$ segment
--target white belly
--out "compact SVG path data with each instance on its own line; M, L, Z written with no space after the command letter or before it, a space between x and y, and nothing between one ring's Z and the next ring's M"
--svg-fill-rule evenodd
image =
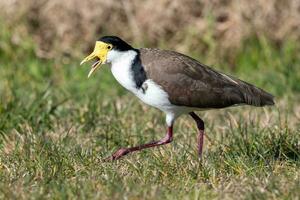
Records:
M151 80L149 79L144 82L142 88L137 89L133 78L132 75L129 70L124 67L112 66L111 70L113 75L115 78L121 85L134 94L141 100L145 103L163 110L164 107L167 107L172 106L170 102L169 101L167 93L159 86Z
M158 85L154 82L152 80L148 79L143 84L142 88L144 88L144 90L142 89L137 90L133 92L135 95L145 103L160 109L164 111L170 110L173 106L170 102L168 96L168 94Z

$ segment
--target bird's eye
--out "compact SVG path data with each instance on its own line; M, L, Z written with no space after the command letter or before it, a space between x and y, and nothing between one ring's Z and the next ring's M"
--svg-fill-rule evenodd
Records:
M108 44L107 49L111 49L112 47L113 46L109 45Z

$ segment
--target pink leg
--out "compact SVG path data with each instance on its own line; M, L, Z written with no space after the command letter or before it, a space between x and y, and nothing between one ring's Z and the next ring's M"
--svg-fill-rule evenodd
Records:
M202 155L203 144L204 142L204 123L202 119L195 114L197 113L191 112L189 113L190 115L195 121L196 122L199 133L197 141L198 147L198 153L200 159Z
M118 150L111 156L105 159L106 160L112 160L110 161L116 160L124 156L129 153L136 151L139 151L143 149L153 147L162 145L167 144L171 142L173 138L173 126L169 127L168 126L168 130L166 136L160 140L151 142L149 143L144 144L134 147L126 148L122 148Z

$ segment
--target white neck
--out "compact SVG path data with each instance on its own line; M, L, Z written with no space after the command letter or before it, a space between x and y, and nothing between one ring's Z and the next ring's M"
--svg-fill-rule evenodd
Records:
M107 63L111 63L113 65L114 63L123 62L132 62L137 54L137 52L133 50L123 51L125 52L121 51L113 50L109 52L108 51L107 58Z
M111 71L116 80L124 87L128 90L134 93L135 93L137 89L136 88L131 69L131 65L137 54L137 52L133 50L130 50L125 52L115 51L111 51L107 58L107 62L111 63Z

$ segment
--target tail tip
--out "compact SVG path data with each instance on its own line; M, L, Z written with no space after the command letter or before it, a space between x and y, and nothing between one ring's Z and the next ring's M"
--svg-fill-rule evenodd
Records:
M262 106L267 105L265 106L270 106L275 105L274 96L272 95L270 95L269 98L264 99L264 101L262 101Z

